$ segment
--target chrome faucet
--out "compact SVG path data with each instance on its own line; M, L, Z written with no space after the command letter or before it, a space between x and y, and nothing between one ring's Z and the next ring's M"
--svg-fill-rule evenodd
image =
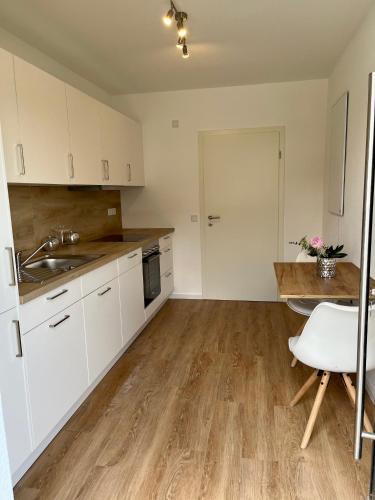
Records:
M23 261L22 260L22 255L23 251L17 251L15 255L16 261L16 268L18 281L22 283L22 274L24 266L36 255L42 250L47 247L49 250L53 250L58 247L60 242L58 238L49 236L46 240Z

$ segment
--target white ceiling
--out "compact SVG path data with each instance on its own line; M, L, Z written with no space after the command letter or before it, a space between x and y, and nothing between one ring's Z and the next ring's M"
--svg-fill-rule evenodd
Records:
M176 0L176 7L188 12L188 41L191 57L183 60L175 46L176 36L175 26L166 29L161 20L169 5L167 0L0 0L0 26L37 48L80 75L113 94L224 86L321 78L328 76L335 62L355 31L373 0Z

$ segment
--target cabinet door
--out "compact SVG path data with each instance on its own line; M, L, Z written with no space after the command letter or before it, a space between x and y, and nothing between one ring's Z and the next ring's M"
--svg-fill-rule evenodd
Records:
M120 350L122 345L120 307L118 277L100 288L96 290L83 299L84 308L85 326L89 373L89 383L93 382L97 377L108 365Z
M20 142L23 148L17 150L17 168L15 173L8 177L8 181L45 184L68 184L68 163L69 143L65 87L64 83L21 59L15 57L14 61L20 135Z
M16 146L20 141L16 92L14 76L14 60L12 55L4 50L0 48L0 72L1 76L0 81L0 125L2 132L4 147L5 164L7 173L7 180L10 182L18 182L20 176L17 170L16 157Z
M174 283L173 270L171 269L161 276L161 294L162 300L164 300L170 296L173 291L174 287Z
M125 345L141 327L145 321L144 299L143 286L143 279L142 264L137 265L119 277L122 323L123 341Z
M0 497L4 500L14 500L13 492L8 453L5 431L4 427L2 405L1 398L0 394Z
M102 104L100 109L101 127L102 149L102 159L107 162L108 174L108 178L104 183L112 185L125 185L127 172L126 167L128 156L128 148L127 125L124 119L125 117L118 112Z
M21 340L18 332L16 323L17 317L16 308L0 315L0 392L2 397L5 428L8 446L9 457L12 474L18 469L31 452L31 445L29 421L28 416L24 372L24 359L22 356L22 350L19 344Z
M14 253L13 248L13 242L10 218L9 202L8 197L7 186L5 178L4 158L0 130L0 313L1 313L16 306L17 298L17 285L13 257Z
M49 433L64 415L83 393L88 386L87 360L86 353L82 302L80 301L73 305L23 336L24 349L31 411L33 444L35 448Z
M70 145L70 153L72 156L72 163L70 166L71 183L75 184L92 185L102 185L106 176L102 164L101 136L100 135L100 104L96 100L74 88L66 84L66 89L68 113Z
M128 119L127 135L129 143L129 159L127 163L127 174L126 185L143 186L145 185L144 176L143 150L142 133L142 128L140 124L132 120Z

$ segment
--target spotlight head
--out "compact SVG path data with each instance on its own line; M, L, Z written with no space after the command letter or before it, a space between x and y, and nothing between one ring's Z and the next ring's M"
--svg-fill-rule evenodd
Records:
M188 49L186 43L184 43L182 50L182 57L186 59L187 58L189 58L189 54Z
M185 45L186 41L185 38L183 38L179 37L177 41L176 46L177 48L182 50L184 45Z
M178 34L179 38L183 38L186 37L187 33L187 31L182 20L180 20L177 22L177 26Z
M163 21L166 26L170 26L172 23L173 18L174 16L174 12L172 8L171 8L163 18Z

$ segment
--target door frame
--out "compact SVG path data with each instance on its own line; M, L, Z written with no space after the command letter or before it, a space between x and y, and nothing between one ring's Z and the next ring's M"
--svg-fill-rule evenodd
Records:
M285 126L275 126L273 127L262 127L213 130L198 131L198 145L199 183L199 207L201 250L201 271L202 293L202 298L207 298L207 292L206 239L206 235L207 227L205 217L205 197L204 174L203 147L203 137L211 135L224 135L246 133L277 132L279 135L279 148L280 154L279 158L278 181L278 237L277 260L282 262L284 255L284 213L285 191Z

